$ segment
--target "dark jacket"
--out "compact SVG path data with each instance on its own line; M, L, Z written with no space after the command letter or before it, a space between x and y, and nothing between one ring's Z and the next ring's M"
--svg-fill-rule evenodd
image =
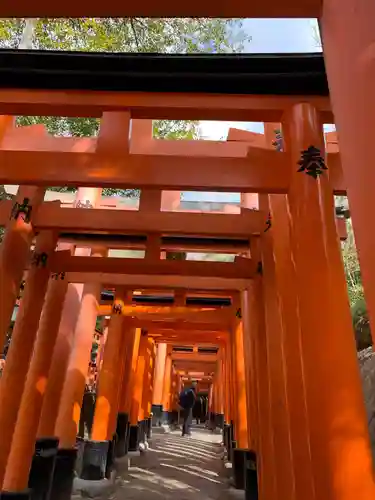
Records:
M187 409L193 408L194 404L195 404L196 396L194 389L190 388L191 389L186 389L180 393L179 403L182 408Z

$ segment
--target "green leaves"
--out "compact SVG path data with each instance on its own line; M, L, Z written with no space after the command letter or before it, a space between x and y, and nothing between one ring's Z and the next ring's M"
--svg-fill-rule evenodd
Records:
M41 18L32 21L30 35L33 49L77 51L114 52L182 53L241 52L245 41L249 39L241 29L242 23L240 19L214 19L168 18L164 19L144 18L85 18L53 19ZM22 116L17 118L17 125L43 124L52 135L85 137L98 135L99 120L94 118L39 116ZM178 121L156 120L154 124L154 136L161 139L197 139L199 135L199 121ZM18 48L26 25L25 19L0 19L0 48ZM105 190L105 194L124 194L136 195L138 190ZM72 188L58 188L59 190L72 191Z

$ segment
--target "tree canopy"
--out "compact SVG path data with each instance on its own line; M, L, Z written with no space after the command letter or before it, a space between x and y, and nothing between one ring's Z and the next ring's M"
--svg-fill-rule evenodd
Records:
M133 52L156 53L212 53L241 52L245 42L250 38L241 30L242 20L174 18L166 19L142 18L82 18L54 19L40 18L38 19L0 19L0 48L26 48L38 50L86 51L99 52ZM94 118L66 117L21 116L17 118L17 125L44 124L51 134L66 136L96 136L99 128L99 120ZM153 126L154 137L173 139L193 139L199 137L199 123L195 121L178 121L156 120ZM110 195L116 194L131 196L139 194L136 190L126 190L106 189L103 194ZM71 191L73 188L57 187L59 191Z

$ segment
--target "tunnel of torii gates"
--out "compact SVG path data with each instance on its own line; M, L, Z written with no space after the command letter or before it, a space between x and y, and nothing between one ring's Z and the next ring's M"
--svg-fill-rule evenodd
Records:
M223 427L223 436L240 488L249 471L256 470L260 500L365 500L375 498L373 466L339 240L346 231L334 208L334 194L348 194L351 211L360 204L352 171L368 171L368 184L360 187L366 197L371 190L372 169L365 162L351 163L350 147L369 149L357 136L338 145L335 132L324 136L322 123L335 123L328 92L288 92L281 78L282 95L232 95L216 94L152 92L81 90L52 90L36 86L31 72L25 84L35 89L0 89L0 182L19 186L15 198L0 202L0 223L6 228L0 250L0 331L4 341L23 279L25 283L0 384L0 456L1 498L28 498L32 489L33 498L69 499L75 470L82 479L99 479L109 474L114 455L120 459L147 438L152 412L161 419L177 410L177 396L185 381L196 380L209 392L209 405L216 424ZM152 118L264 121L264 135L231 129L226 142L153 140ZM100 371L91 439L76 440L97 316L110 316ZM50 137L42 126L15 127L13 115L99 116L100 126L97 138ZM227 206L222 212L181 210L180 192L188 190L242 192L240 207ZM101 197L102 187L141 188L139 208L130 210L119 199ZM44 201L46 186L78 186L75 202ZM190 252L233 254L233 262L192 261L183 258ZM362 236L357 240L362 266L373 265L360 224L365 221L354 217L353 226ZM143 258L115 258L107 255L114 249L144 250ZM346 124L335 82L333 99L343 131ZM350 118L367 138L366 117L359 112ZM112 302L101 295L103 290L113 292ZM362 274L367 289L369 273ZM344 95L347 100L362 96Z

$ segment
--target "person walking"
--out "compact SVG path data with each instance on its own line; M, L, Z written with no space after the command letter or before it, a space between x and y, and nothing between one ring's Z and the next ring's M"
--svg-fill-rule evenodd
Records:
M179 399L179 403L182 409L183 423L182 436L191 436L192 412L196 399L196 385L194 382L191 387L183 390L180 395Z

